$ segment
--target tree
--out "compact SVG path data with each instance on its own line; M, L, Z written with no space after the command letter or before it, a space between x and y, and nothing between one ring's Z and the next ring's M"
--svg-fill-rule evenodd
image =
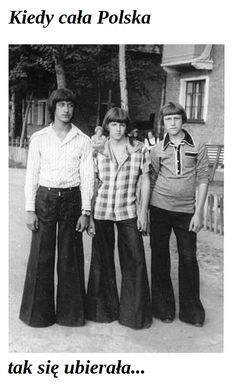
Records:
M119 45L119 64L120 84L120 90L121 104L121 108L128 111L128 98L127 85L126 72L125 53L125 45Z
M32 99L35 94L42 95L48 93L48 89L54 80L52 76L53 70L51 63L47 58L43 60L42 57L41 52L34 48L37 46L25 45L9 45L9 80L10 98L12 105L12 109L15 113L13 119L11 130L12 137L21 136L21 142L22 144L26 134L27 116ZM27 106L25 110L22 109L22 100L26 100ZM23 131L23 136L21 135Z
M108 107L121 104L123 108L128 109L128 93L127 89L149 98L149 91L145 80L148 76L152 81L159 77L155 60L150 61L150 54L144 54L142 49L136 50L136 47L143 48L140 46L122 45L9 45L9 58L10 70L9 74L10 84L11 104L16 107L12 109L16 117L15 121L14 134L19 136L22 130L26 133L27 113L30 109L30 100L33 91L33 98L47 98L53 89L67 86L76 92L80 112L75 111L75 119L79 114L79 122L84 121L88 129L96 124L100 124ZM26 101L24 111L22 115L22 100Z

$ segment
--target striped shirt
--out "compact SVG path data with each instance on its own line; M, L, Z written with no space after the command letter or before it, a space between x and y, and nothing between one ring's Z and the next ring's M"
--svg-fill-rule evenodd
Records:
M27 211L35 211L35 199L37 190L39 185L54 188L64 188L80 186L82 202L82 209L91 210L91 199L93 194L94 180L94 170L90 138L73 124L63 141L59 139L51 125L33 134L30 141L26 176L25 191L26 204L25 206Z
M196 187L197 183L204 183L208 184L209 176L208 159L206 147L203 143L196 141L187 131L183 130L185 134L184 138L178 146L172 143L168 134L165 135L164 139L151 149L150 158L151 156L151 185L152 191L150 204L163 209L178 212L194 213L195 207L195 201Z
M94 214L95 219L117 221L129 219L136 217L136 194L138 178L142 174L149 172L150 166L150 161L149 152L141 142L135 140L132 145L127 138L127 142L125 152L121 160L118 165L110 147L110 140L108 139L105 144L104 148L99 150L95 163L95 169L99 182L98 192L95 203Z

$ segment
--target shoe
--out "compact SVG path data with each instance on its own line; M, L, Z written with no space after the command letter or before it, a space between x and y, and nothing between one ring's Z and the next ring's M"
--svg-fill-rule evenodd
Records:
M203 326L203 322L196 322L192 324L194 325L192 326L201 327Z
M185 323L189 324L196 327L202 327L204 325L204 321L196 321L186 320L181 317L179 317L180 321L181 321Z
M172 323L174 320L175 319L171 317L168 317L161 319L162 322L167 323Z

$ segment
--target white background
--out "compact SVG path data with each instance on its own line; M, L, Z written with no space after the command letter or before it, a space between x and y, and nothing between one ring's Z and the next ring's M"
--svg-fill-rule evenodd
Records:
M49 384L53 383L64 384L117 384L122 382L126 384L179 384L183 385L232 383L235 373L235 349L236 292L235 261L236 257L235 242L235 200L236 192L235 175L235 153L236 133L235 111L236 89L235 78L236 74L235 39L232 34L235 29L235 12L233 8L233 1L220 2L207 0L189 1L185 0L151 1L129 0L117 2L96 0L58 2L42 1L4 1L0 11L1 45L1 85L1 104L2 120L1 124L2 140L0 155L1 175L2 186L1 191L1 262L0 298L1 310L0 344L1 348L0 369L0 383L4 385L14 384ZM133 44L225 44L225 78L226 82L225 115L225 147L226 151L225 184L225 316L225 342L224 353L207 354L203 353L127 354L18 354L8 353L8 245L7 174L8 148L7 144L8 130L8 44L52 44L118 44L122 43ZM88 375L60 376L57 380L51 375L7 375L9 362L21 363L26 359L35 365L46 363L48 359L57 364L72 363L78 359L95 363L116 362L119 358L124 363L130 364L136 369L144 369L145 375ZM134 8L140 13L151 13L151 25L146 25L96 25L98 10L107 10L111 13L118 13L123 8L129 14ZM9 25L10 10L27 10L28 14L33 13L38 14L43 9L55 16L49 27L45 28L40 25ZM56 20L61 13L72 14L77 13L80 8L86 13L93 14L92 25L60 25Z

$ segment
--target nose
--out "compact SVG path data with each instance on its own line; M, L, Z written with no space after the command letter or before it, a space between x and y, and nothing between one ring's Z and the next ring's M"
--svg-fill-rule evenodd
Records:
M174 126L175 124L175 118L173 116L171 119L171 126Z

